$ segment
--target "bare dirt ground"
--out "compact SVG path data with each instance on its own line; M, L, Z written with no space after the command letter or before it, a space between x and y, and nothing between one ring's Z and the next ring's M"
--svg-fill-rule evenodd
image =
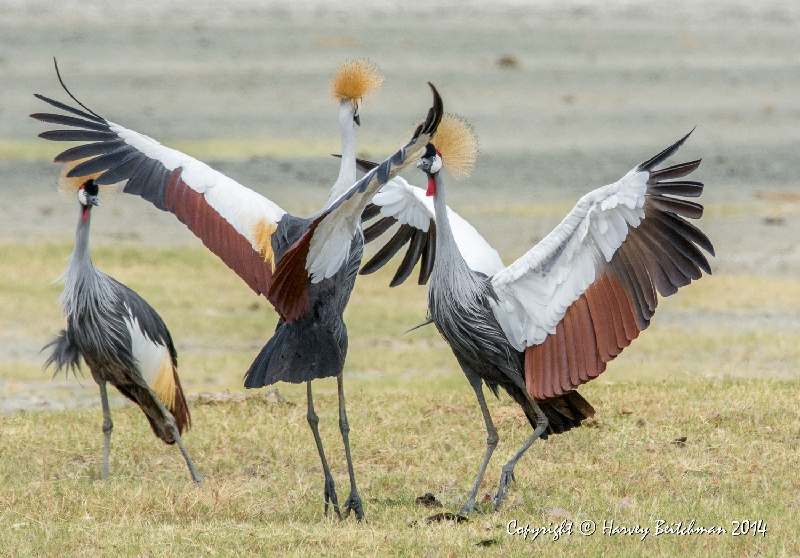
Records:
M57 56L64 77L74 94L100 115L172 145L187 144L213 166L295 212L309 214L324 200L338 165L324 151L337 141L336 110L326 88L333 70L343 60L366 57L377 63L387 77L381 92L365 101L359 138L363 155L379 159L400 142L430 101L426 80L440 88L447 110L468 117L480 137L481 153L475 175L447 191L451 206L468 217L509 262L545 235L583 193L615 179L697 126L678 159L705 159L696 176L706 183L704 227L718 250L712 264L715 274L741 274L796 279L800 270L800 68L800 10L794 2L623 2L475 2L379 2L345 9L332 2L94 2L28 2L0 0L0 221L0 242L21 244L73 238L74 206L54 191L58 169L46 159L56 152L34 137L46 128L26 115L48 108L31 95L37 93L68 101L55 78L51 57ZM150 245L198 243L170 214L161 214L137 198L119 195L103 199L107 209L93 227L94 243L138 242ZM4 401L23 391L29 395L2 410L80 404L77 394L17 383L0 385ZM22 340L0 333L0 359L41 363L41 339ZM244 158L214 147L240 143L256 147ZM800 330L799 320L788 316L777 328ZM771 326L753 317L753 329ZM714 327L714 316L697 316ZM95 396L89 377L82 384Z

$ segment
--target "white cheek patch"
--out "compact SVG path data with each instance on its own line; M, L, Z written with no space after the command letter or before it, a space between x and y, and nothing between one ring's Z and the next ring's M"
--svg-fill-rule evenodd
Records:
M435 157L431 166L430 173L434 174L440 171L442 167L442 160L441 156L437 153Z
M87 205L87 196L85 190L86 189L81 188L78 192L78 198L80 203L85 206Z

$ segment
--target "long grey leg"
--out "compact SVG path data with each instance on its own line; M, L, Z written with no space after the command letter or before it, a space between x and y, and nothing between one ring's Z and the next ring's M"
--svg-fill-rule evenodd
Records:
M325 479L324 492L324 512L327 516L329 506L329 502L333 504L334 511L341 519L341 515L333 479L327 462L318 428L319 419L314 409L311 381L307 381L307 398L308 404L307 419L313 433L322 465Z
M166 408L158 398L154 392L150 390L153 400L159 408L165 418L165 420L167 427L171 432L176 441L188 467L193 480L198 486L202 485L202 480L194 465L192 460L187 451L184 445L173 416Z
M102 428L104 435L103 458L102 471L101 476L102 480L107 480L109 469L110 440L113 427L113 423L110 416L110 411L107 396L106 383L104 380L99 383L103 416L103 424Z
M529 396L523 384L523 392L536 415L536 427L533 433L520 449L502 469L497 494L493 500L495 508L499 507L502 501L507 496L509 484L515 479L514 474L514 468L517 462L530 447L541 435L548 427L549 421L536 403Z
M343 372L341 372L337 378L337 383L339 402L339 425L344 444L347 463L350 480L351 488L350 494L344 506L345 510L345 517L347 517L351 511L355 512L357 520L360 521L364 519L364 513L361 499L357 490L349 442L349 424L347 420L343 384Z
M474 390L477 398L485 421L487 432L487 447L482 461L473 487L466 502L459 512L462 516L474 511L477 493L484 476L486 468L495 449L499 441L499 437L495 428L484 397L483 388L483 383L480 377L475 374L469 369L464 367L463 369L467 378Z

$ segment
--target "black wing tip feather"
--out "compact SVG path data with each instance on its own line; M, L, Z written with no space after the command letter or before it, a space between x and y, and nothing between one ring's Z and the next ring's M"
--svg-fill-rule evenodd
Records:
M55 72L56 70L57 77L62 87L65 91L75 102L89 113L99 119L104 120L104 119L95 113L78 100L69 90L63 80L58 67L56 57L53 57Z
M695 125L692 130L679 140L655 156L641 164L637 169L639 171L649 171L673 155L691 135L697 127Z
M108 121L90 109L77 99L69 90L62 79L55 56L53 59L56 73L60 84L69 97L85 110L83 111L75 108L37 93L34 93L34 97L47 103L56 108L69 112L98 123L104 124ZM37 117L42 114L38 113L29 116L42 120ZM43 115L53 117L57 115Z
M378 166L378 163L373 162L365 159L356 158L356 163L358 170L366 173Z
M434 85L430 82L427 82L433 93L433 105L429 110L425 122L417 127L415 131L412 139L416 139L422 134L426 134L433 135L438 127L444 113L442 99Z
M380 212L381 207L371 202L367 204L362 212L362 223L370 220L377 216Z
M372 224L363 231L365 245L379 237L393 226L397 221L394 217L386 216L380 219L376 222ZM367 219L363 217L366 211L362 213L362 221ZM381 210L377 205L378 211L376 214Z
M358 170L365 173L370 171L380 164L364 159L356 158L356 164ZM331 154L331 156L341 159L342 155L340 154Z

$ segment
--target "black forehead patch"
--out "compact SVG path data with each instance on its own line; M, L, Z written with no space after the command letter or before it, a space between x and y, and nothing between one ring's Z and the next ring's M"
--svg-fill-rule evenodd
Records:
M87 195L92 195L96 196L99 192L99 186L95 183L93 179L91 179L84 183L84 189Z
M429 158L434 156L436 153L436 148L430 143L429 142L426 146L426 150L424 156L425 158Z

